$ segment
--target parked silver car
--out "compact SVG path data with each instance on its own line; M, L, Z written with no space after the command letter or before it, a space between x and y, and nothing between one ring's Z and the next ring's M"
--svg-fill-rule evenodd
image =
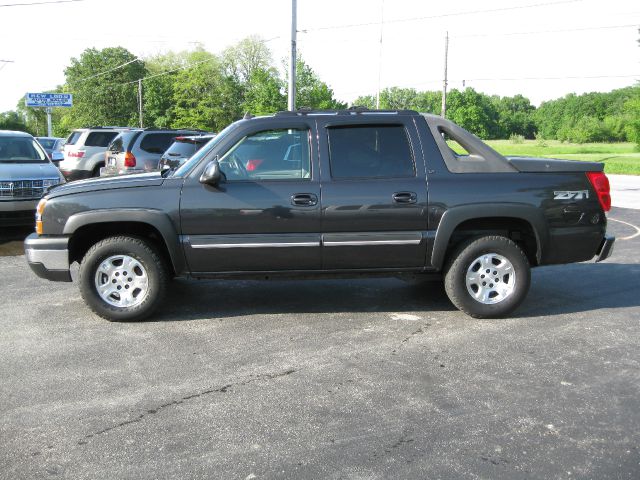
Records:
M105 154L105 167L100 175L119 175L131 173L139 173L159 170L158 164L162 155L174 141L176 137L188 135L196 135L202 132L191 130L146 129L139 129L120 133L110 144Z
M36 139L44 149L49 156L54 165L58 166L60 162L64 159L64 147L65 139L57 137L35 137Z
M0 130L0 225L6 226L27 225L33 225L36 206L43 193L50 187L66 182L60 172L52 163L41 145L29 134L22 132Z
M110 143L119 133L129 129L126 127L93 127L73 130L66 140L64 148L64 159L59 165L60 170L68 181L82 179L99 176L100 170L104 165L104 153Z

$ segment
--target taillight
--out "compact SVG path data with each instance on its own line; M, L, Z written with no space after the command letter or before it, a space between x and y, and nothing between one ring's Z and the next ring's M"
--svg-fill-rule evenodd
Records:
M86 151L69 151L68 154L69 157L81 158L84 156L85 152Z
M134 155L130 152L126 152L124 156L124 166L127 167L135 167L136 165L136 159Z
M610 185L607 177L604 172L585 172L588 178L597 195L602 208L605 212L610 211L611 207Z

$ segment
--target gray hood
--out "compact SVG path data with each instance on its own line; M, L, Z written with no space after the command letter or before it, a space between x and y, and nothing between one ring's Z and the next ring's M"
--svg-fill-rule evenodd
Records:
M52 163L48 162L44 163L34 162L31 163L27 162L20 163L6 162L0 162L0 180L13 180L62 178L59 171Z
M57 186L50 190L47 196L52 198L64 195L94 191L105 190L109 190L123 188L153 186L158 186L162 184L164 179L159 172L151 172L149 173L135 174L105 177L101 177L78 181L71 182L64 185Z

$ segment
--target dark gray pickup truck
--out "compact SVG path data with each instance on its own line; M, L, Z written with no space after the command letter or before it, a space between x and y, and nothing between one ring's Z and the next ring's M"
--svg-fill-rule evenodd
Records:
M609 183L600 163L524 158L506 158L460 127L439 117L408 111L371 111L360 109L341 111L310 111L282 112L272 116L242 119L230 125L177 170L75 182L51 189L37 205L36 232L25 240L26 259L38 277L71 282L70 263L79 262L78 284L86 303L98 314L110 320L138 320L157 309L172 277L216 278L260 278L383 275L442 276L451 301L470 316L486 318L508 315L522 302L530 286L530 266L607 259L615 239L606 234L606 213L610 207Z

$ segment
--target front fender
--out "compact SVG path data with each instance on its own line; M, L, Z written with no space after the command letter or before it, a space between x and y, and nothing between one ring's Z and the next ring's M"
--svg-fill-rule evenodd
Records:
M186 265L183 252L179 243L178 235L172 222L168 215L161 210L142 208L116 208L114 209L104 209L83 211L72 215L68 218L64 226L63 234L70 236L83 226L104 223L133 222L146 224L152 226L159 232L163 239L167 248L175 272L179 273L184 271Z

